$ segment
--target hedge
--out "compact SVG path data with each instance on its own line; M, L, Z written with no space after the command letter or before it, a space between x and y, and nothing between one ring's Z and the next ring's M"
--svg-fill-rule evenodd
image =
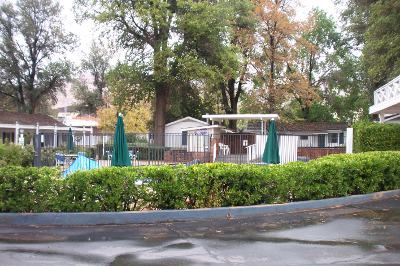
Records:
M28 146L22 147L20 145L8 144L1 144L0 142L0 167L9 165L18 166L32 166L33 162L34 154L33 148L32 146Z
M379 151L400 150L400 124L387 124L367 122L359 122L354 125L354 148L356 152Z
M356 194L362 194L400 188L400 152L368 152L348 155L344 154L328 156L305 163L299 162L274 166L219 164L204 164L189 166L158 166L119 168L105 168L97 170L77 172L65 179L59 178L60 174L56 168L41 168L12 166L0 168L0 212L45 212L116 211L164 209L186 209L208 207L239 206L330 198Z

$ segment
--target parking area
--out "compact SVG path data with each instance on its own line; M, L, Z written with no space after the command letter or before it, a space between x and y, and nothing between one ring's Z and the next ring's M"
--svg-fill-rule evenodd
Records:
M357 263L362 264L397 264L400 260L400 198L396 196L389 199L375 201L364 204L320 210L312 210L280 214L272 214L236 219L231 218L199 221L150 224L142 224L111 226L76 226L70 227L42 226L10 227L0 226L0 261L5 265L220 265L316 265Z

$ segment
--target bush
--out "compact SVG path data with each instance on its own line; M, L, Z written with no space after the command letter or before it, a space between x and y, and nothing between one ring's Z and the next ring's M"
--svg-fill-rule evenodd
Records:
M33 148L32 146L28 146L22 147L18 145L10 144L0 144L0 167L12 165L15 166L31 166L33 165L34 153Z
M386 124L366 122L361 122L354 125L354 148L356 152L379 151L400 150L400 124Z
M0 210L3 212L33 212L58 211L57 202L59 199L58 194L60 190L62 182L58 177L60 173L56 169L14 166L10 166L0 168Z
M400 152L389 152L371 152L365 153L332 155L308 162L296 162L283 165L262 166L258 165L212 164L203 164L186 167L182 165L177 166L108 168L77 172L65 179L59 179L60 174L57 170L48 168L25 168L12 166L0 168L0 208L1 212L86 211L119 211L153 209L180 209L210 207L239 206L272 203L282 203L294 201L322 199L357 194L361 194L400 188Z

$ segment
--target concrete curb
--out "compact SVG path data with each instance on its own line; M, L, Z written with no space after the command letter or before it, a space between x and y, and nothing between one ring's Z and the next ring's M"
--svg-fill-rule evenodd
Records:
M6 226L51 225L66 226L89 225L112 225L154 223L185 221L201 220L206 219L241 218L252 216L259 216L267 214L312 210L313 209L322 209L341 206L358 204L400 196L400 190L393 190L362 195L357 195L345 197L320 200L314 200L282 204L263 205L239 207L207 208L202 209L184 210L143 211L139 212L93 212L71 213L0 213L0 226Z

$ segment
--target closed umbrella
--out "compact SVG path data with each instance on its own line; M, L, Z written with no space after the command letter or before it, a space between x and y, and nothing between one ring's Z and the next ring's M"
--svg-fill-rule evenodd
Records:
M121 114L119 114L117 122L115 131L113 149L111 165L114 166L131 166L131 163L129 155L128 149L124 127L123 119Z
M280 163L279 150L277 134L276 129L276 124L274 120L270 120L269 125L269 131L266 145L264 151L263 155L262 160L264 163L273 164L278 164Z
M72 130L70 127L67 135L67 148L68 152L71 152L74 148L73 137Z

